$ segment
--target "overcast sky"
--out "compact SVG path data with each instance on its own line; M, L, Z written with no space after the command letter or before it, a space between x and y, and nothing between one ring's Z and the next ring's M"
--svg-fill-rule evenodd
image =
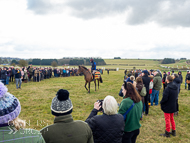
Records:
M0 0L0 57L36 58L51 58L74 57L94 57L111 58L116 57L129 58L158 59L167 57L170 58L182 58L180 57L190 58L190 0L63 0L36 0Z

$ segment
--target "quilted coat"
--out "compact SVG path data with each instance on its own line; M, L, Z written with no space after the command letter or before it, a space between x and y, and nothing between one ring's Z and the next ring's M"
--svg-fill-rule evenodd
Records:
M122 137L124 129L125 124L124 121L124 117L120 114L108 115L104 113L101 115L97 115L98 110L94 109L93 109L91 113L88 118L87 118L85 122L87 122L89 125L93 133L94 143L121 143L122 141Z

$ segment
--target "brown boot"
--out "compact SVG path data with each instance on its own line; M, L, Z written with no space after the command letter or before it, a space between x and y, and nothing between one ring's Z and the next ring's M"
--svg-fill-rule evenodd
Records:
M159 134L161 135L159 136L170 137L170 132L165 131L165 134Z

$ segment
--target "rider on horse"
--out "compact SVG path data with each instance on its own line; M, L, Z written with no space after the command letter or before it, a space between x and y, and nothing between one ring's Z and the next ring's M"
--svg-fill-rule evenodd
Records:
M94 79L94 75L96 71L96 62L93 62L95 61L91 58L90 60L92 68L91 66L91 72L93 76L93 81Z

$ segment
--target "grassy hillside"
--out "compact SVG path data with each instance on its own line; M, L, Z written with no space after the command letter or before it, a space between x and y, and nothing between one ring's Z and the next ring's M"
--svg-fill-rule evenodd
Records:
M26 120L27 124L27 128L31 128L39 130L48 124L48 125L53 124L54 117L51 113L50 107L52 99L54 98L57 91L62 88L67 89L70 93L70 98L72 101L74 108L72 113L74 120L85 120L88 116L93 108L94 102L99 99L104 99L107 95L111 95L115 97L118 103L122 102L122 98L117 95L121 87L123 80L123 69L117 72L111 71L109 76L106 74L102 75L103 82L100 86L100 90L96 92L94 90L94 85L95 84L91 83L91 92L92 93L88 94L84 87L84 77L75 77L57 78L47 79L38 83L34 82L26 83L22 83L22 89L16 89L16 85L13 83L7 86L9 90L9 92L16 96L20 100L22 108L20 118ZM190 105L189 107L190 97L189 98L190 91L184 90L184 83L181 87L181 92L179 96L179 116L175 118L177 132L177 136L169 138L159 137L159 134L164 132L165 128L164 115L159 106L154 106L150 108L150 114L145 117L144 115L143 121L140 121L142 125L140 129L140 134L138 137L137 142L152 142L150 143L159 142L179 142L183 143L190 142L190 123ZM161 89L159 97L161 101L162 91ZM185 71L182 75L185 76Z

